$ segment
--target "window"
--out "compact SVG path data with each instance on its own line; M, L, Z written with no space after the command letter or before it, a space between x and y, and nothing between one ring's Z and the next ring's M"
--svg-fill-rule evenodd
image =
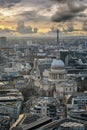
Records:
M57 74L53 74L53 79L57 79Z
M63 74L59 74L59 79L63 79L64 78Z
M70 92L72 90L70 87Z

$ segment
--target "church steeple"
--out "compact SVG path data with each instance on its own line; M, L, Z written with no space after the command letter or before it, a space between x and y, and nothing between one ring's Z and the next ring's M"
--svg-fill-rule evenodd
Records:
M34 65L33 69L36 69L37 67L38 61L36 57L34 60Z

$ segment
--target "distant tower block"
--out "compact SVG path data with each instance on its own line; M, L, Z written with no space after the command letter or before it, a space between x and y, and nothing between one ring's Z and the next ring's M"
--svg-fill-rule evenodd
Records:
M0 48L2 48L6 47L7 39L6 37L0 37Z
M57 29L57 44L59 44L59 29Z

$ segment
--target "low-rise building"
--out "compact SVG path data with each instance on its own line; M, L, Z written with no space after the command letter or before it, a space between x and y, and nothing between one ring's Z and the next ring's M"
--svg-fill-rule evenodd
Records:
M86 109L87 105L87 96L79 96L77 97L72 99L73 108L76 109Z
M37 114L43 116L55 117L57 113L57 105L58 105L56 100L52 97L40 97L38 100L37 104L32 108L31 109L31 113Z
M0 90L0 113L6 115L7 115L11 118L13 119L17 119L21 111L22 107L23 100L23 96L22 96L21 92L17 91L19 90L13 89L6 89L4 90Z
M78 93L75 93L69 97L68 101L67 102L67 109L78 109L76 110L82 109L86 110L87 106L87 92L82 92Z

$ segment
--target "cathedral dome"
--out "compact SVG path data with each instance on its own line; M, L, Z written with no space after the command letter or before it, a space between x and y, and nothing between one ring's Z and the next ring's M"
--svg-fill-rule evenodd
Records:
M54 59L53 60L53 61L51 65L51 69L55 69L64 68L64 62L63 61L59 59L60 60Z

